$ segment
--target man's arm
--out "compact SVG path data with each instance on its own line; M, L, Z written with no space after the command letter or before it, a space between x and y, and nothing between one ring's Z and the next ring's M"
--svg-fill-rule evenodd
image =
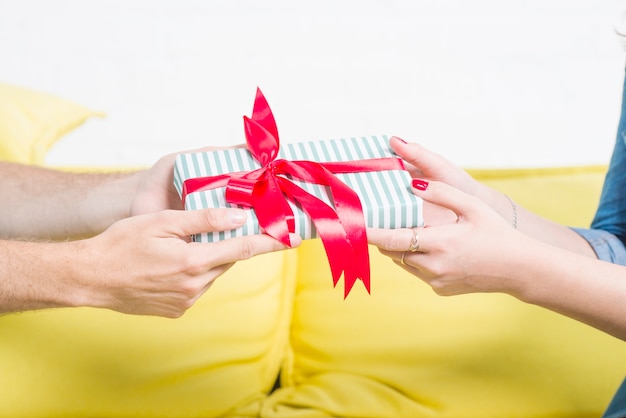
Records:
M61 240L75 237L90 236L100 232L116 221L129 216L132 202L144 172L120 173L73 173L39 167L4 162L0 163L0 239L46 239Z
M264 234L233 238L213 243L188 242L188 236L202 232L231 230L245 223L246 213L239 209L205 209L192 211L168 210L126 218L114 223L102 233L87 239L56 242L40 242L0 240L0 314L45 308L85 306L109 309L124 313L170 317L179 317L235 262L257 255L286 248L282 243ZM292 245L298 245L301 239L293 234Z

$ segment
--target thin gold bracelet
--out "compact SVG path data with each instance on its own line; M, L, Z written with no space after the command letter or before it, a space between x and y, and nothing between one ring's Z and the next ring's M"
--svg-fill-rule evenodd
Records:
M511 205L512 209L512 225L514 229L517 229L517 206L513 199L510 196L506 195L505 196L509 201Z

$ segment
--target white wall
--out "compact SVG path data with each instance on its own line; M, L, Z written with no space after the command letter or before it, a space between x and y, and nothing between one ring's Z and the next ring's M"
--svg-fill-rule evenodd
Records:
M242 115L250 113L257 84L264 91L274 111L283 142L376 134L393 134L418 141L466 167L533 166L606 163L611 153L619 113L624 67L624 55L612 25L626 4L623 0L319 0L306 2L290 0L96 0L0 0L0 80L54 93L106 112L109 117L89 122L60 141L49 154L49 164L89 164L148 165L165 153L204 146L243 143Z

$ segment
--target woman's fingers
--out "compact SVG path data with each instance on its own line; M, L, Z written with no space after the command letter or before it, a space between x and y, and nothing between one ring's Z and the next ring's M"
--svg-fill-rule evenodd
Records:
M438 178L441 172L445 173L453 167L458 169L450 162L440 155L416 143L408 143L402 139L397 137L390 138L390 146L395 153L415 168L418 172L427 177Z
M439 231L437 227L427 228L418 227L413 229L368 229L368 242L380 248L384 254L397 258L394 252L428 252ZM472 212L475 198L462 192L455 188L444 183L435 181L430 182L416 178L413 183L413 189L414 193L433 205L449 210L453 215L450 219L451 223L465 217ZM456 219L452 219L456 215Z
M441 155L415 143L409 143L397 137L390 138L390 146L395 153L408 163L408 169L413 177L422 177L431 180L443 181L461 190L472 194L477 185L476 181L465 171L448 160Z
M461 191L454 187L442 182L436 181L428 181L420 179L413 179L412 183L414 194L433 204L450 210L460 218L465 216L472 211L473 206L478 199Z
M384 252L385 256L392 252L402 252L406 251L413 252L426 252L427 248L425 244L424 236L427 228L419 227L412 229L385 229L371 228L367 230L368 242L376 246Z

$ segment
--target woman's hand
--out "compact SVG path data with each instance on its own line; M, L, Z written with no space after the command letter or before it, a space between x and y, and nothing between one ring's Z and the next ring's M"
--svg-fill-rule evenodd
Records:
M475 180L466 172L449 161L440 155L433 152L416 143L409 143L397 137L390 138L390 146L393 151L405 161L407 169L413 178L422 178L429 181L439 181L447 183L464 192L473 195L479 190L480 184ZM427 201L424 202L424 216L425 224L431 226L448 224L456 221L456 215L446 208L440 206L434 205Z
M413 192L428 202L454 213L456 221L448 224L416 229L416 240L420 247L413 253L409 248L414 235L411 229L368 229L368 241L378 247L382 253L390 257L403 268L429 283L439 295L449 295L476 292L498 292L515 293L520 291L521 284L514 281L510 270L531 260L526 260L524 254L524 246L530 238L518 232L492 209L479 199L442 182L436 181L429 182L418 180Z
M454 212L459 220L452 224L416 229L415 240L411 229L386 230L382 229L368 229L368 240L406 270L424 280L440 295L450 295L479 292L500 292L508 294L522 301L546 308L585 323L626 341L626 306L623 302L626 293L625 268L539 241L515 229L482 201L443 183L434 181L422 184L422 190L416 188L415 193L431 203L442 206ZM410 247L418 247L414 253Z
M438 181L446 183L470 195L475 195L477 187L481 185L465 171L440 155L431 151L416 143L409 143L397 137L390 138L390 146L392 150L408 164L407 168L413 178L421 178L430 181Z

